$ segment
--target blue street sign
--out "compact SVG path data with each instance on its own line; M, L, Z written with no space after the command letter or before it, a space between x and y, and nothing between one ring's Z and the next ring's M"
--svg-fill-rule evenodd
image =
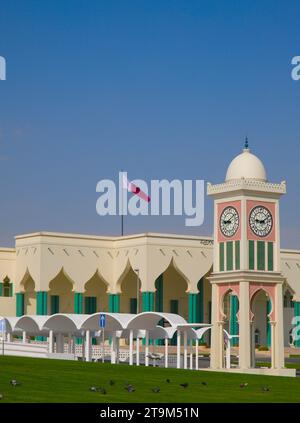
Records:
M6 323L5 319L1 319L0 322L0 332L4 333L5 331L6 333Z
M104 314L100 314L99 322L100 328L105 328L106 326L106 315Z

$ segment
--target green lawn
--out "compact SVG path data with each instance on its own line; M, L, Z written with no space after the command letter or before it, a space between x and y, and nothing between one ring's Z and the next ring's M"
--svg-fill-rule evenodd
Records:
M300 402L300 378L269 377L261 376L217 373L213 372L138 367L125 365L115 365L96 363L13 357L0 357L0 391L3 395L1 402L125 402L269 402ZM90 386L104 387L108 394L95 393L89 391ZM135 386L135 392L129 393L124 387L127 382ZM22 385L15 387L10 385L10 379L17 379ZM153 393L151 389L157 386L161 388L159 393ZM262 391L262 386L267 386L271 389L266 392ZM248 382L248 387L241 388L239 384ZM185 388L179 385L188 381L189 386ZM109 380L114 380L115 384L111 386ZM166 383L166 379L170 379L170 383ZM201 383L206 382L206 386Z

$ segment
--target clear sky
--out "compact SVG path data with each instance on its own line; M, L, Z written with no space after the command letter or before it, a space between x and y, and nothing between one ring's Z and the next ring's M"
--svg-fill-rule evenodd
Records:
M300 180L299 158L300 154L300 83L291 79L291 58L300 54L300 0L279 1L273 0L214 1L170 0L90 1L68 0L1 0L0 15L0 54L7 60L7 80L0 83L0 246L12 246L16 234L42 230L98 234L118 234L120 230L120 217L99 217L95 211L97 181L104 178L116 179L118 170L127 169L130 178L155 179L202 179L213 182L223 181L228 163L241 151L244 137L248 134L251 150L264 161L270 181L287 180L288 193L281 201L282 246L290 248L300 248L299 192ZM125 220L125 233L152 231L212 235L212 202L206 198L205 222L202 227L186 228L182 217L130 217Z

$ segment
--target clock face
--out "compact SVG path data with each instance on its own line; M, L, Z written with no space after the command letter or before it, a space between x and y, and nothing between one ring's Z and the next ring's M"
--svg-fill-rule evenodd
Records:
M222 233L225 237L231 237L237 232L239 225L239 216L238 212L234 207L230 206L227 206L222 212L220 218L220 229Z
M263 206L256 206L251 210L249 218L249 224L251 229L254 234L260 237L265 237L271 232L273 225L273 220L271 212L265 207Z

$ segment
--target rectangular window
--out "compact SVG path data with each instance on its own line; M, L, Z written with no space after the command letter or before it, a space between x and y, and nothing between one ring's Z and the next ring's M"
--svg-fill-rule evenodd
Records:
M224 244L223 242L219 244L219 265L220 271L224 271Z
M240 241L235 241L235 269L238 270L240 269Z
M255 241L251 240L249 242L249 268L250 270L254 270L254 242Z
M97 310L97 298L95 297L85 297L85 313L88 314L92 314L96 312Z
M59 296L57 295L52 295L50 299L51 305L50 303L51 309L51 314L59 313Z
M170 300L170 312L176 314L178 314L178 300Z
M6 297L10 297L10 284L8 283L4 283L3 286L3 296Z
M233 270L233 243L232 241L228 241L226 245L226 265L227 271L229 271Z
M265 270L265 242L263 241L257 241L257 270Z
M132 314L136 314L137 312L137 298L130 298L130 313Z
M274 270L273 267L274 267L273 260L274 262L273 242L268 242L268 271L272 271Z

